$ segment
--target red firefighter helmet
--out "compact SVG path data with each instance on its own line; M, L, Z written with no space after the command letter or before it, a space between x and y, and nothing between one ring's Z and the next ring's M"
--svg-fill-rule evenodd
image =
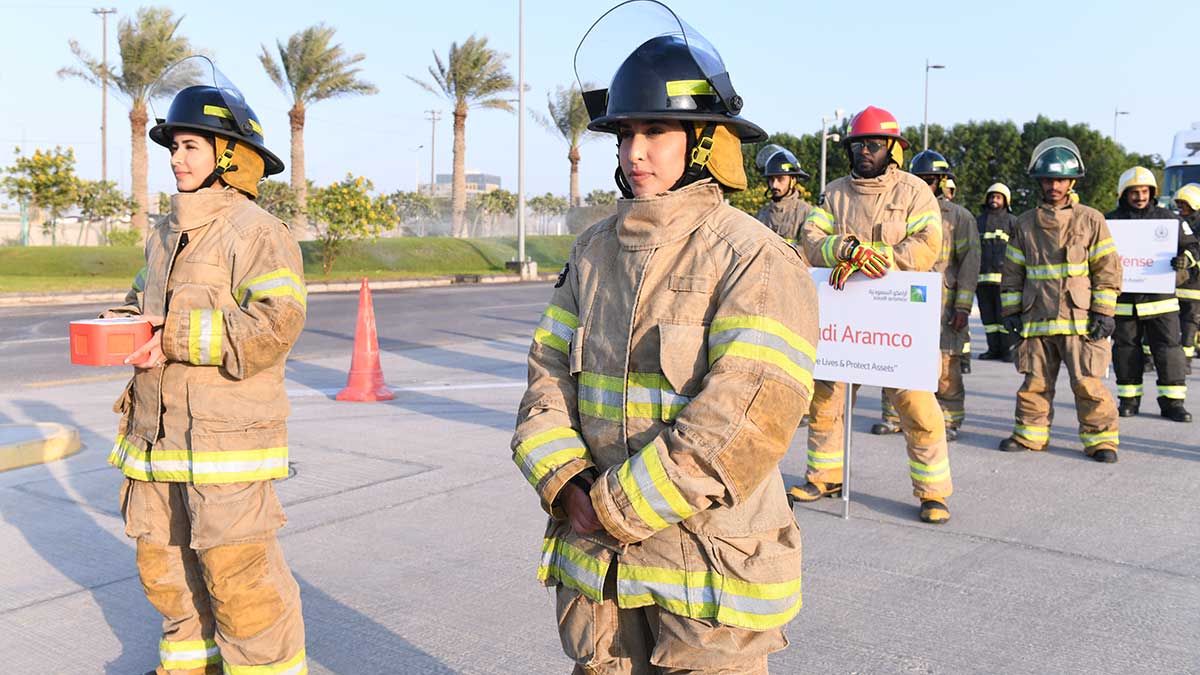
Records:
M848 143L854 138L871 137L897 138L901 148L907 149L911 144L901 135L899 125L895 117L889 111L873 106L869 106L858 113L851 119L849 131L844 140Z

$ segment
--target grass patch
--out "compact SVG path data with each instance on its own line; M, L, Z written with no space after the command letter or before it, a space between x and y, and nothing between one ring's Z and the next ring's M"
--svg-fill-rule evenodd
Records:
M330 274L321 273L319 246L314 242L301 242L306 278L312 281L352 280L367 276L374 279L399 279L461 274L492 274L505 272L505 262L516 258L516 238L458 239L443 237L417 238L413 237L349 243L336 261ZM94 290L125 290L144 263L141 247L60 247L0 247L0 292L64 292ZM538 263L540 272L556 272L567 260L574 236L527 237L526 254Z

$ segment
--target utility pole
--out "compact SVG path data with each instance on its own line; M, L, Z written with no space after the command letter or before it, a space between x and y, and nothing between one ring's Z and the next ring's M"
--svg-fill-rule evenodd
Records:
M1117 135L1117 125L1118 117L1124 115L1128 115L1131 113L1128 111L1123 111L1118 109L1120 108L1114 105L1113 126L1113 131L1112 138L1114 143L1116 143Z
M436 124L441 118L441 111L433 110L426 110L427 117L431 122L431 140L430 147L431 151L430 172L429 195L433 198L435 189L435 159L436 137Z
M831 122L835 122L839 124L844 116L844 111L840 108L835 109L833 117L822 117L821 149L820 170L820 192L818 196L818 203L823 205L826 183L827 142L832 140L835 144L840 141L840 134L836 133L828 133L828 127Z
M936 64L930 64L927 57L925 64L924 108L923 125L923 150L928 150L928 101L929 79L929 71L932 69L944 69L946 65Z
M518 103L518 182L517 189L518 197L517 218L518 250L517 254L519 275L521 279L529 279L529 271L526 263L525 240L526 231L525 210L524 175L524 87L523 30L523 0L518 0Z
M117 9L113 8L104 9L92 9L93 14L101 17L102 23L102 65L103 75L101 79L102 83L102 108L101 131L101 182L107 181L107 81L108 77L107 62L107 19L109 14L115 14Z

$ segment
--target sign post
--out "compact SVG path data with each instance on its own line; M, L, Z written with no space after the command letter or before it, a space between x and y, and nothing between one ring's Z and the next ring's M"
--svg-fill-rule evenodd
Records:
M810 272L818 288L820 330L814 379L846 383L844 421L842 501L844 518L849 518L853 398L854 384L936 392L940 366L940 339L942 307L942 275L934 272L891 272L881 279L870 279L864 275L853 275L841 292L828 285L831 268L815 268Z
M1174 219L1145 219L1141 220L1107 220L1122 265L1123 277L1121 293L1175 293L1175 273L1169 261L1178 254L1179 223Z

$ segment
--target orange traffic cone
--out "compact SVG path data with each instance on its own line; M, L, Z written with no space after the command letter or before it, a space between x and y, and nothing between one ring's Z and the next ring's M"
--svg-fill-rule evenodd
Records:
M394 393L385 385L380 363L376 325L372 300L367 278L363 278L360 293L354 351L347 386L335 396L336 400L366 402L373 401L390 400L394 398Z

